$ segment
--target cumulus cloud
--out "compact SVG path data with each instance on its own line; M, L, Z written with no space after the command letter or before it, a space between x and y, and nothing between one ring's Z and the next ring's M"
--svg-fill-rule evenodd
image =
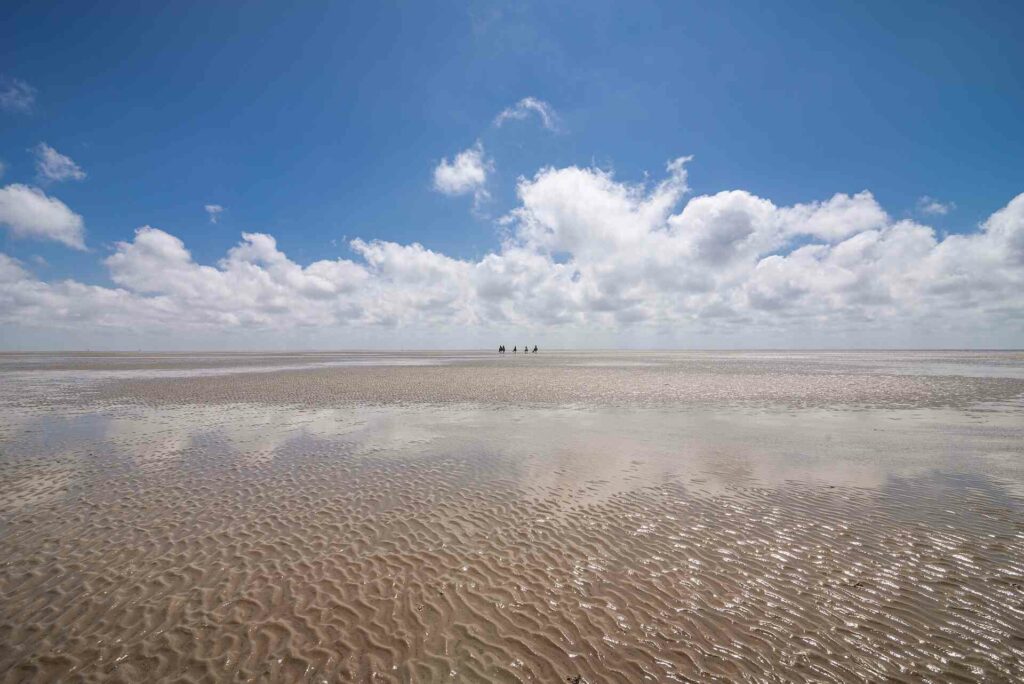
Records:
M84 250L84 223L82 218L57 198L48 196L40 189L20 184L12 184L0 189L0 225L6 226L13 236L20 238L29 238L51 240L62 243L75 249Z
M35 89L28 84L17 79L2 79L0 83L0 109L13 112L29 112L35 104Z
M539 331L544 340L583 344L637 337L677 345L705 339L741 347L778 342L853 344L981 344L1021 345L1024 335L1024 194L1015 198L972 232L939 237L932 228L914 221L893 219L868 191L783 207L741 189L689 197L686 157L669 163L660 183L625 183L604 170L577 167L545 168L517 183L518 206L502 220L507 233L500 248L477 259L457 259L419 245L357 239L349 242L355 258L318 261L305 266L292 261L269 235L248 232L215 266L197 263L180 239L154 227L143 227L104 261L115 287L90 286L72 281L44 283L7 256L0 265L0 322L57 326L212 331L229 339L248 340L256 331L333 330L337 347L357 333L382 345L419 333L450 345L492 331Z
M878 204L871 192L863 191L853 195L838 193L827 201L798 204L781 211L788 233L807 235L831 241L842 239L854 234L881 228L889 221L889 217Z
M60 153L52 147L42 142L33 149L36 156L36 167L40 178L47 181L84 180L87 174L69 157Z
M475 198L478 202L487 198L486 184L488 173L493 170L493 162L485 157L482 143L478 141L475 145L459 153L449 162L447 158L442 159L435 168L433 174L433 185L435 190L450 196L455 196L473 193Z
M917 204L918 210L922 213L930 215L945 215L957 207L954 202L949 202L945 203L926 195L919 198Z
M209 218L210 223L217 224L219 216L224 210L223 206L216 204L204 204L204 209Z
M548 103L533 97L525 97L512 106L505 109L497 115L493 122L495 126L500 127L508 120L522 120L534 113L538 116L544 128L553 131L558 130L558 117L554 110Z

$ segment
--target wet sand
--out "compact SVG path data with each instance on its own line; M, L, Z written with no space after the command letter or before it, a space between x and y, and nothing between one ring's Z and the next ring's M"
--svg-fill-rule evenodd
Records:
M0 681L648 681L1015 681L1024 676L1024 353L603 353L498 356L493 354L0 355Z

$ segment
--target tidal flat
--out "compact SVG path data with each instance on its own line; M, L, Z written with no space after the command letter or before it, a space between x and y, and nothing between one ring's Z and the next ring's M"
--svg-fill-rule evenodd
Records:
M0 681L504 681L514 682L765 681L1018 681L1024 677L1024 352L582 352L545 351L528 355L473 352L206 354L0 354Z

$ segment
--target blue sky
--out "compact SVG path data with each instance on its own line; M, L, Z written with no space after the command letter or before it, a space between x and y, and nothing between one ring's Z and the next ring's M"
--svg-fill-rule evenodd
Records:
M7 2L0 30L0 78L32 89L32 105L0 112L0 185L24 183L58 199L84 220L86 251L2 232L0 250L42 283L70 279L107 288L123 287L104 262L118 241L131 241L138 226L152 225L181 240L198 264L216 264L246 231L274 235L278 249L301 267L320 260L361 260L347 242L354 238L422 245L433 252L473 263L499 250L515 225L498 221L521 206L517 178L533 179L541 169L591 169L610 173L616 182L657 184L670 160L688 154L687 198L740 189L783 208L869 190L894 223L905 217L926 223L936 234L971 233L1023 190L1024 41L1018 40L1024 12L1020 3L636 3L245 3L109 3L89 8L80 3ZM489 165L484 199L438 193L432 177L436 165L479 142ZM37 172L38 145L44 142L79 165L87 177L47 183ZM535 115L494 125L495 116L526 96L544 102L557 114L557 130L547 130ZM782 254L813 239L798 237L758 255ZM921 214L925 195L948 207L946 214ZM203 209L208 203L224 207L214 224ZM44 345L47 335L17 336Z

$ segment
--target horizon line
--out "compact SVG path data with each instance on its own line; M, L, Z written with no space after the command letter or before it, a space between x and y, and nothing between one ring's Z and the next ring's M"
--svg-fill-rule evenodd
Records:
M380 354L450 352L498 353L493 347L458 348L454 347L411 347L407 348L305 348L275 349L271 348L255 349L181 349L142 348L130 349L0 349L0 355L47 354L150 354L154 353L171 354L287 354L376 353ZM1024 348L1008 347L718 347L687 348L683 347L594 347L546 347L538 352L740 352L961 352L1024 352Z

